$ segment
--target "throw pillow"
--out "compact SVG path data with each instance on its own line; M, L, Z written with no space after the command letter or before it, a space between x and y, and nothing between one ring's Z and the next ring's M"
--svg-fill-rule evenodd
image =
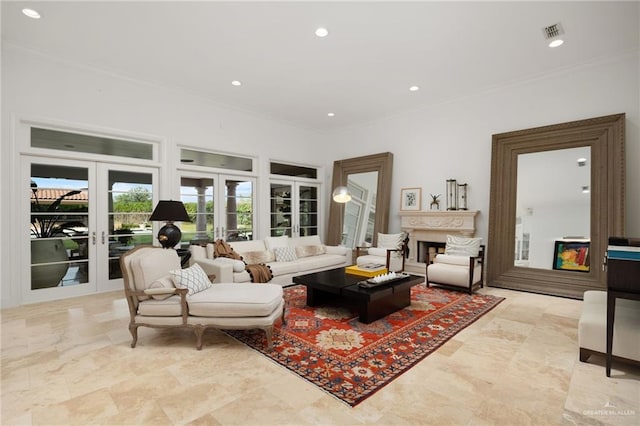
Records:
M444 254L448 255L467 256L471 256L473 257L478 256L481 242L481 238L471 238L451 235L447 235L447 237Z
M251 251L242 253L243 259L246 264L258 264L267 263L275 261L275 257L274 253L270 250L263 250L261 251Z
M212 285L207 275L200 265L196 263L189 268L169 271L177 288L188 288L188 295L191 295L207 289Z
M276 261L281 262L293 261L297 260L296 252L293 247L278 247L274 249Z
M322 254L326 253L323 245L306 245L304 246L299 246L295 247L296 254L298 258L313 256Z
M265 245L268 250L275 250L275 248L282 247L288 247L289 245L289 237L285 235L278 237L266 237L264 241L265 241Z

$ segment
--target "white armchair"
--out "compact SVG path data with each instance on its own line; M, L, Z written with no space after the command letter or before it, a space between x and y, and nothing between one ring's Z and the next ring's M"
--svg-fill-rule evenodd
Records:
M389 271L399 272L404 270L405 264L405 260L408 248L408 235L404 232L394 234L386 234L378 233L377 247L356 247L356 265L375 264L384 264Z
M474 290L483 287L484 245L480 244L481 238L468 238L448 235L444 254L438 254L432 259L427 256L426 279L426 287L435 284L459 290L463 289L472 294Z

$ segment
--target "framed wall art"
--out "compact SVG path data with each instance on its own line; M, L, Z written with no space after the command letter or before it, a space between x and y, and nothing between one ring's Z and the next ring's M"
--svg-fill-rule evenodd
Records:
M401 198L400 211L421 211L421 188L402 188L401 191Z

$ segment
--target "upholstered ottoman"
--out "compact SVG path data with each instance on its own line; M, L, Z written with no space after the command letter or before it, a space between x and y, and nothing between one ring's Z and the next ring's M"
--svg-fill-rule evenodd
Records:
M203 291L187 296L187 303L189 307L189 316L186 322L194 327L197 339L197 346L199 350L202 346L202 336L206 328L211 327L222 329L249 329L258 328L265 331L268 347L272 345L273 326L275 321L280 317L284 318L283 312L284 306L283 291L282 286L275 284L264 284L218 283Z
M607 302L607 291L586 291L584 294L582 312L579 320L578 331L578 339L580 351L580 361L585 362L592 353L606 354ZM616 302L616 306L614 326L612 356L627 360L640 361L640 301L618 298Z

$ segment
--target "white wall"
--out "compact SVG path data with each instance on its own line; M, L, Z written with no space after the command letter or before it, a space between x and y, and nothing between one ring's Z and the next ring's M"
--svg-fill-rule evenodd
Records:
M12 207L17 199L14 194L21 189L16 179L18 155L12 130L18 119L41 119L71 124L78 127L103 128L111 131L149 135L164 141L164 146L160 174L160 197L177 198L178 194L175 161L168 159L176 153L176 144L186 144L190 146L255 156L258 160L259 174L269 176L268 162L273 159L309 165L324 166L332 163L334 156L322 147L320 134L221 105L198 95L121 78L84 67L74 66L3 43L2 60L2 141L1 152L2 198L1 212L4 223L14 223L17 209ZM19 288L16 251L6 247L17 247L24 232L4 228L3 236L11 241L3 250L0 260L2 307L11 306L19 302ZM261 204L258 208L260 229L268 229L268 179L260 179Z
M394 154L390 232L400 231L399 209L400 189L404 187L422 187L422 210L429 209L429 193L444 193L446 178L456 178L459 183L468 182L468 207L473 210L480 210L478 221L478 235L486 240L488 233L488 222L491 156L491 138L493 134L617 113L626 113L626 233L630 236L640 236L640 137L639 57L637 53L583 66L514 85L476 94L440 105L419 109L382 120L351 127L331 134L332 143L341 158L345 158L388 150ZM428 87L422 87L420 95L429 97Z

